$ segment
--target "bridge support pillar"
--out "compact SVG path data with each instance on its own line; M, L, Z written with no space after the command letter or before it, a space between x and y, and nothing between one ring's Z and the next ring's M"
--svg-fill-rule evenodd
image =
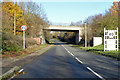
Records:
M75 44L78 44L82 38L81 39L81 35L80 31L76 32L75 33Z
M75 32L75 44L78 44L79 42L79 32Z

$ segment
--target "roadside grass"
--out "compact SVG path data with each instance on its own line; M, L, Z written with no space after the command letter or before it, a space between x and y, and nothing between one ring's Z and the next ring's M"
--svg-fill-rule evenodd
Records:
M53 44L55 43L51 40L49 40L50 45L51 44Z
M36 51L46 47L49 45L36 45L36 46L29 48L23 49L19 49L15 52L16 51L7 51L3 53L5 54L2 54L2 58L6 58L6 59L10 57L16 57L20 58L25 56Z
M84 48L86 47L79 47L79 46L77 47L83 50L85 50L89 52L93 52L93 53L101 55L112 58L116 60L120 60L120 55L118 51L104 51L104 45L97 45L99 46L89 47ZM119 50L120 52L120 49Z
M10 80L11 77L16 74L22 74L17 71L19 71L21 67L16 66L14 67L15 69L14 70L7 74L3 76L2 77L0 80Z
M17 53L23 53L19 56L14 56L17 58L21 58L28 55L28 54L32 54L31 53L46 47L49 45L36 45L36 46L29 48L17 51L19 52ZM20 67L16 67L14 71L10 73L9 73L6 75L2 76L2 79L0 79L1 80L10 80L10 78L14 75L24 74L24 72L17 72L20 70L21 66ZM4 56L8 58L10 57L8 56Z
M10 79L11 76L15 74L13 73L11 73L5 76L3 76L1 80L6 80Z
M48 46L47 44L45 45L38 45L34 47L25 49L23 50L26 51L27 53L31 53L41 49Z
M49 44L54 44L54 42L52 40L48 39L46 39L46 42Z

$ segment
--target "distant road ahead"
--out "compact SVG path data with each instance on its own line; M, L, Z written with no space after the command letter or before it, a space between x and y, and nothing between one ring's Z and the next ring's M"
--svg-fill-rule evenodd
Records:
M37 58L32 62L24 67L23 68L25 73L27 74L21 74L16 78L75 78L88 79L86 80L91 79L91 80L94 79L100 80L102 79L104 80L106 78L118 78L118 61L113 60L108 58L91 53L81 50L72 46L56 40L52 40L54 41L56 46L51 48L51 49L46 52ZM114 79L116 80L118 79Z

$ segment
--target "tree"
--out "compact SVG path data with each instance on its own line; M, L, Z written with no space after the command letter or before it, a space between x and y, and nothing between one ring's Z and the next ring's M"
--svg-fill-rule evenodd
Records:
M38 4L34 2L26 2L28 3L24 2L26 3L22 2L18 5L23 6L22 8L24 11L25 20L28 27L26 32L29 37L40 37L38 36L43 35L43 29L42 31L43 27L45 27L49 26L46 15L43 8L42 8L41 4Z
M2 8L6 15L9 15L10 28L13 33L14 31L14 20L15 18L16 26L16 34L22 34L20 28L20 26L24 24L25 26L26 24L26 23L24 19L23 12L17 4L16 2L15 4L12 2L3 2L2 7Z
M112 4L111 8L109 8L109 11L106 11L105 15L100 14L88 17L85 21L85 23L86 21L88 25L87 26L87 31L88 35L87 33L88 37L87 35L88 40L87 38L88 42L89 47L91 43L93 37L103 37L104 35L104 28L105 28L109 30L115 29L115 31L118 26L120 29L120 27L118 24L119 19L118 21L119 15L118 15L120 11L119 8L119 6L120 2L113 2L113 6ZM84 40L84 35L83 38Z
M82 26L82 21L81 20L76 22L71 22L70 26Z
M111 13L118 14L119 11L120 13L119 7L120 1L116 1L112 3L114 4L110 7L112 8L109 8L109 12Z

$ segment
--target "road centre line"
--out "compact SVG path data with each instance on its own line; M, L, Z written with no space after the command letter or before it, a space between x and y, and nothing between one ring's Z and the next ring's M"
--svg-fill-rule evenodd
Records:
M69 53L70 53L68 50L66 51Z
M70 53L73 57L74 55L69 51L62 45L68 53Z
M73 56L75 56L71 53L69 53Z
M86 68L89 70L101 79L104 80L106 80L104 78L94 71L89 67Z
M94 71L89 67L86 68L89 70L94 74L100 78L100 79L105 80L104 78ZM69 52L71 51L69 51L62 45L68 53L69 53L73 56L74 56L76 60L82 64L84 63L76 57L71 53Z
M76 60L82 64L84 63L76 57L71 53L69 52L71 51L69 51L62 45L66 50L66 51L72 55L74 57L75 57Z
M82 64L84 63L76 57L75 58L76 60Z

